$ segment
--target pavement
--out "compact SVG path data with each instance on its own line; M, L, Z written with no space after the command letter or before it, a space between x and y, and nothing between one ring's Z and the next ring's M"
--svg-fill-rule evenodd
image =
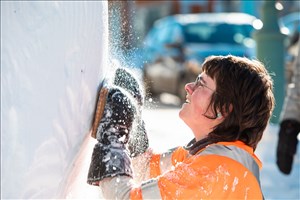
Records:
M269 124L265 132L263 137L256 150L257 155L263 163L263 167L260 175L262 188L265 198L266 199L295 200L300 198L300 177L299 173L300 165L300 147L298 147L294 162L292 171L290 175L284 175L277 168L275 160L275 155L278 137L278 125L274 124ZM178 115L180 108L178 105L178 101L173 96L164 96L163 101L151 100L146 106L143 115L145 121L151 147L158 152L163 152L173 147L177 146L184 145L193 138L193 134L185 124L181 120ZM73 171L67 184L67 188L65 191L65 198L100 199L102 198L101 193L97 187L86 184L86 177L90 160L90 158L95 140L88 136L86 139L75 163Z

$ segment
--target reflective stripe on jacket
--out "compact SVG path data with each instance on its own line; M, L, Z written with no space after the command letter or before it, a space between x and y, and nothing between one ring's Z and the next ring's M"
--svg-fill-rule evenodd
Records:
M111 192L109 198L124 198L139 199L230 199L262 199L262 193L260 188L258 166L260 167L260 162L253 153L252 149L241 142L223 142L210 145L193 156L189 155L187 151L181 147L167 153L159 155L157 154L152 156L148 164L151 179L136 186L131 182L125 181L120 177L117 185L116 178L112 178L108 181L105 181L106 187L102 188L104 194L110 191L104 191L110 188L114 190L117 186L120 192L113 197ZM129 176L124 179L129 180Z

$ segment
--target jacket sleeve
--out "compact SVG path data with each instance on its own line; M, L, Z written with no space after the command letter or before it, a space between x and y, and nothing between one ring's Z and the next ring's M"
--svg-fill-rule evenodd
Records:
M149 178L154 178L171 169L179 162L181 162L187 157L188 153L183 147L178 147L173 149L172 149L162 154L154 154L152 155L149 163L150 171Z
M185 159L182 163L178 163L174 168L163 174L155 178L149 180L141 184L135 185L132 179L125 176L121 176L112 178L108 178L101 182L100 185L104 197L108 199L192 199L219 199L223 198L236 199L262 199L262 196L259 185L256 180L256 179L245 167L229 158L223 156L213 155L206 155L202 156L195 156L191 158Z
M154 178L160 175L166 171L169 170L179 162L182 162L187 156L187 151L181 147L176 147L166 152L161 154L155 153L153 153L152 149L149 148L145 153L133 158L132 159L132 166L134 174L134 180L136 183L140 183L151 178Z
M131 196L132 199L141 199L141 193L143 189L143 196L147 196L160 198L160 194L158 197L156 194L159 194L159 188L157 187L157 183L158 179L154 179L166 171L171 169L173 167L179 162L182 162L187 156L187 151L180 147L178 147L161 154L153 153L152 149L149 148L145 153L133 158L132 157L133 179L129 177L124 176L120 176L111 178L106 178L105 180L101 181L100 185L104 198L109 199L127 199Z

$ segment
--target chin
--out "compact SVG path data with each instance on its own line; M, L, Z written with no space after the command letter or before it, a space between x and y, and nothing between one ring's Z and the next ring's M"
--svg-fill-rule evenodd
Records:
M184 122L183 118L184 120L184 108L180 108L182 109L179 111L179 116Z
M189 127L189 124L186 122L188 122L188 118L186 118L186 116L183 110L181 109L179 112L179 117L184 123L185 124Z

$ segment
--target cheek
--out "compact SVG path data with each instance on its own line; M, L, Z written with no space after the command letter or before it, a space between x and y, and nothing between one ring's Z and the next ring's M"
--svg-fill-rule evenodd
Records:
M195 112L196 115L197 113L202 115L203 114L207 111L207 108L210 102L210 94L206 93L195 92L192 96L192 101L193 109Z
M211 94L207 93L204 93L199 91L195 91L191 96L191 103L189 104L183 105L183 106L179 113L179 117L188 124L190 123L202 121L204 117L205 120L206 118L202 115L206 113L207 114L211 113L211 111L209 110L207 110L207 108L210 102Z

